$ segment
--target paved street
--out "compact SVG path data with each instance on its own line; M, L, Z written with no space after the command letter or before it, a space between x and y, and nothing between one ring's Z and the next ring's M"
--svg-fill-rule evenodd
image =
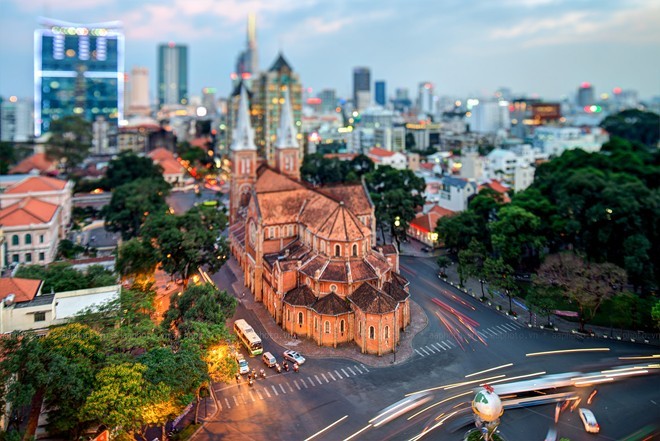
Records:
M469 395L442 403L419 416L409 419L411 412L377 428L367 426L380 410L402 399L405 394L464 380L468 374L509 363L514 365L493 373L510 377L540 372L554 373L578 371L589 372L624 363L618 356L648 355L660 352L656 346L578 337L573 335L531 329L439 280L434 259L401 256L402 273L411 281L412 299L424 309L429 324L412 339L412 350L409 357L394 364L392 354L375 360L374 366L351 359L318 358L302 352L308 358L299 373L277 373L269 368L267 378L258 380L252 388L245 384L216 384L214 389L220 410L199 433L195 440L228 439L305 439L333 424L337 423L313 439L330 440L345 439L362 430L353 440L411 439L438 415L471 398ZM660 397L657 390L657 376L647 376L600 386L591 407L601 426L600 439L619 439L644 426L660 420ZM543 439L554 418L554 404L506 411L502 419L501 430L509 441ZM263 337L264 347L280 359L284 347L276 342L288 341L280 335L269 335L248 303L244 302L238 307L237 318L246 318ZM469 418L453 418L424 439L460 440L465 430L473 425ZM559 435L577 441L595 438L586 434L576 412L561 415L558 427ZM219 287L231 291L242 286L231 271L228 264L213 277ZM527 357L530 352L580 348L608 348L607 352L581 353ZM434 393L434 403L470 389L466 387ZM248 359L250 366L259 369L263 366L259 358ZM580 389L580 395L588 395L594 387ZM486 378L490 373L473 378Z

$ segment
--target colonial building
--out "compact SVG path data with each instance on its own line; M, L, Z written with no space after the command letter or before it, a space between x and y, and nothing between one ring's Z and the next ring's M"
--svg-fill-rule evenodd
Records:
M257 159L257 150L250 122L246 90L242 87L237 120L231 145L232 175L230 195L230 246L243 271L245 283L257 300L262 302L276 322L289 333L314 340L317 344L335 347L343 343L355 342L363 352L380 355L394 351L402 330L410 324L408 281L398 274L398 253L392 245L376 248L374 206L365 187L359 183L316 188L300 181L300 152L288 90L285 94L274 152L274 168Z

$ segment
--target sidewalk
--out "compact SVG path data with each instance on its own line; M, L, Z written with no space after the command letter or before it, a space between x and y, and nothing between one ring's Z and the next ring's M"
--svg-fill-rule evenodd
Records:
M370 367L383 367L403 363L413 356L412 339L428 325L428 319L422 308L415 301L410 300L411 323L407 329L401 333L400 343L395 353L379 357L375 355L362 354L356 344L344 344L336 348L319 346L311 340L294 338L277 325L275 321L261 303L255 301L248 288L243 286L243 276L237 261L232 257L226 263L234 274L237 280L232 286L234 295L243 306L254 315L261 324L270 338L284 349L293 349L313 358L347 358Z

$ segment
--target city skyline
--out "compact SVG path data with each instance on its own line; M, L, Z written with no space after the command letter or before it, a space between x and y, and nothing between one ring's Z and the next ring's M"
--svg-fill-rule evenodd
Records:
M126 37L126 71L141 65L156 73L158 45L169 41L189 46L190 95L201 95L202 87L215 87L219 96L229 96L236 57L245 47L247 15L256 13L261 70L267 69L281 50L301 77L304 86L313 88L315 94L325 88L335 88L341 97L351 97L353 67L370 67L372 78L387 81L389 96L397 87L407 87L412 93L420 81L432 81L437 95L460 96L487 96L500 87L509 87L516 94L537 95L550 99L573 96L583 81L592 82L597 95L611 92L614 87L637 90L642 100L660 94L658 79L660 63L652 54L660 51L660 29L653 25L660 19L660 5L644 0L571 2L560 0L507 0L494 5L484 1L467 4L452 0L442 2L418 1L402 7L393 0L380 2L377 9L364 2L334 2L329 6L317 0L297 2L256 0L243 4L230 0L222 1L200 0L191 5L183 0L154 1L53 0L29 2L2 0L4 12L0 21L5 35L0 44L0 96L31 97L33 92L33 37L39 15L74 22L122 21ZM154 74L150 80L150 99L154 103L157 93Z

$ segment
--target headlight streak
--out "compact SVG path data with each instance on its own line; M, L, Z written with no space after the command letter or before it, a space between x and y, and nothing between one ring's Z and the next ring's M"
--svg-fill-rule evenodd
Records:
M372 426L373 425L369 424L357 432L348 437L344 439L344 441L348 441L352 439Z
M457 383L450 384L427 389L407 394L404 396L410 396L418 393L427 392L440 389L444 389L445 390L465 385L478 383L480 382L484 382L495 379L506 377L507 376L503 374L497 376L465 382Z
M606 352L610 351L610 348L586 348L584 349L570 349L562 350L550 351L531 353L526 354L527 357L539 356L544 355L551 355L571 353L582 352Z
M542 371L540 372L532 373L503 379L494 381L492 382L488 382L489 385L501 383L513 380L531 377L534 376L543 375L547 373L546 371ZM487 383L482 383L484 384L480 384L480 386L482 386Z
M341 418L328 426L325 428L317 432L304 440L304 441L308 441L312 439L326 431L330 429L345 419L349 417L346 415Z
M436 406L444 403L453 399L472 394L474 392L470 391L467 391L467 392L460 394L444 399L425 408L411 416L407 419L409 420L432 408Z
M507 364L495 367L481 371L466 375L465 374L465 378L467 378L481 374L485 373L504 368L508 367L513 366L513 363L509 363Z

